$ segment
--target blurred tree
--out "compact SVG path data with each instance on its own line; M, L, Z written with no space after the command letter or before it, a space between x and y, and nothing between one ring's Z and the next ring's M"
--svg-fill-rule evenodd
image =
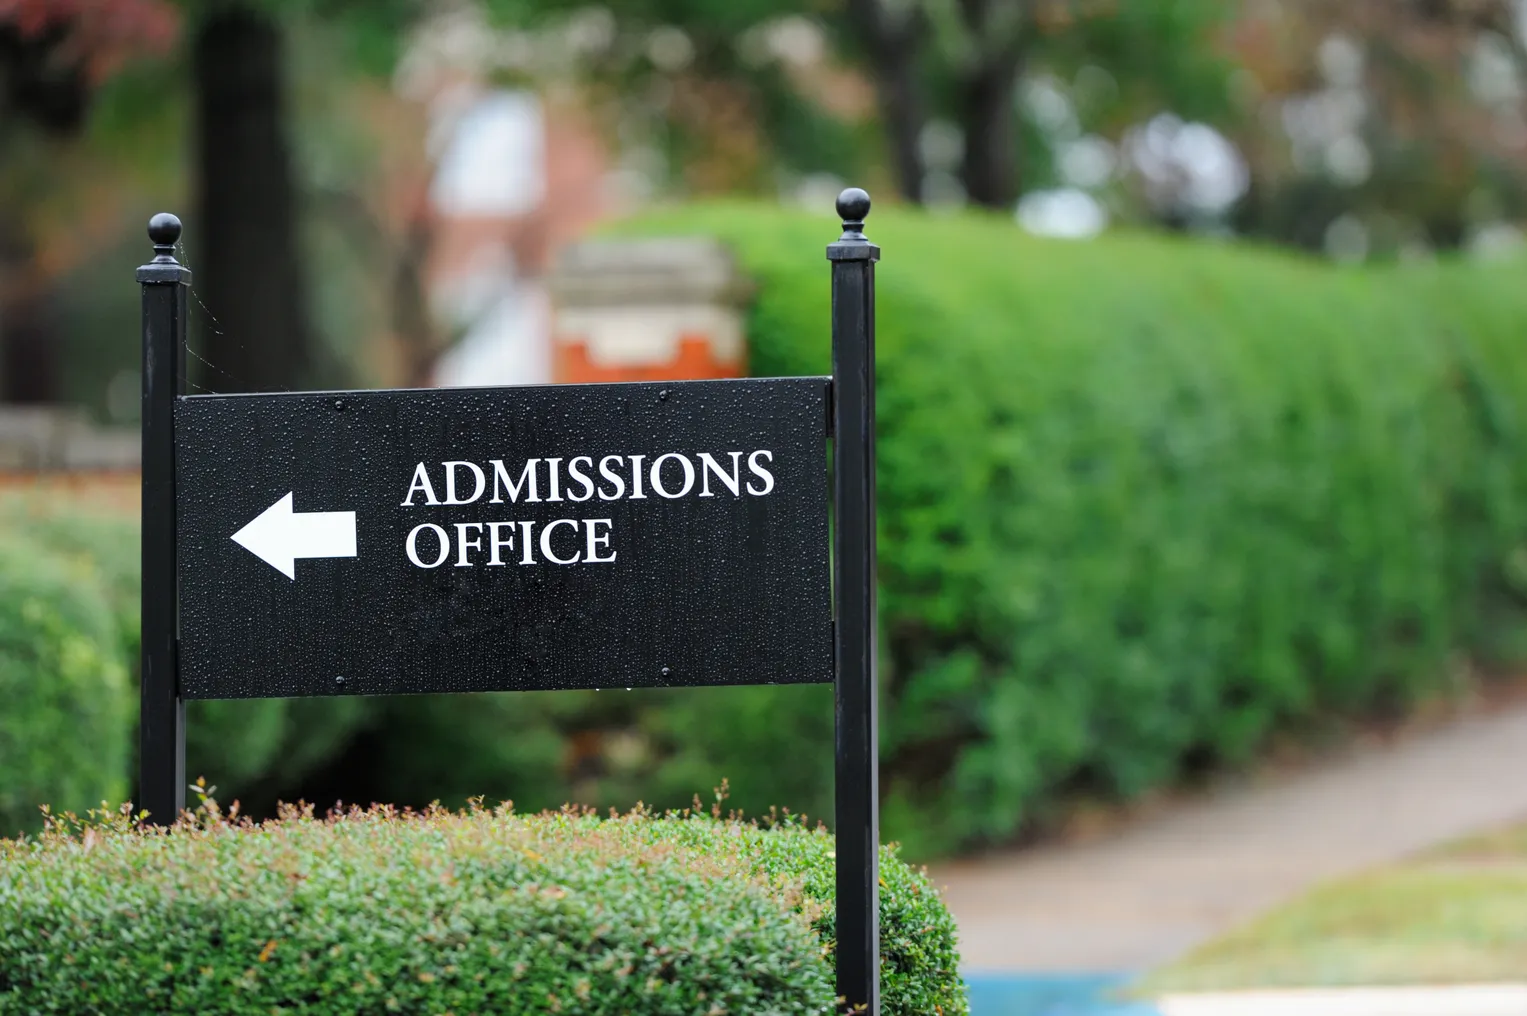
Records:
M963 143L960 175L967 199L981 206L1009 209L1020 194L1017 85L1028 61L1035 56L1036 44L1042 40L1041 25L1069 4L1043 4L1026 0L960 0L953 4L919 0L921 16L902 14L902 35L921 19L916 36L929 41L926 59L938 62L933 76L943 79L943 101L937 104L960 129ZM877 21L882 24L897 16L887 13L885 0L860 1L861 6L876 8ZM871 29L866 36L875 40L883 34ZM904 193L911 181L903 181Z
M787 178L832 167L837 173L857 171L866 163L856 139L860 95L870 97L853 75L821 73L827 42L821 25L807 19L816 0L632 0L600 7L575 0L484 0L483 6L501 33L488 44L490 73L502 80L577 93L603 120L646 177L661 185L673 182L691 194L770 190Z
M935 0L922 0L935 31L927 35L933 111L958 127L963 149L959 178L969 201L988 207L1010 208L1050 153L1025 150L1025 146L1042 149L1056 125L1033 122L1044 115L1021 100L1024 81L1062 82L1076 131L1095 130L1116 140L1130 125L1169 110L1185 117L1222 118L1230 112L1232 68L1217 47L1217 35L1228 19L1223 0L1158 0L1149 4L1111 0L962 0L952 5Z
M199 298L211 315L198 339L206 361L220 375L205 382L218 390L266 390L301 387L311 365L306 279L300 255L297 187L289 149L281 30L270 14L247 3L223 2L205 7L193 30L192 53L199 260L195 266Z
M295 171L292 149L284 26L305 18L341 26L332 36L346 44L335 56L357 72L389 70L400 43L399 36L418 14L418 3L400 0L183 0L190 19L191 81L194 103L198 244L197 289L208 312L200 338L204 383L221 391L300 388L313 382L317 359L310 321L308 277L303 264L304 196Z
M1252 164L1254 187L1237 223L1240 230L1350 258L1489 242L1508 228L1504 224L1527 213L1527 54L1523 7L1512 0L1432 0L1403 4L1365 0L1330 5L1313 0L1283 0L1247 5L1231 38L1233 51L1247 73L1258 114L1237 137Z
M867 111L856 100L856 77L871 84L895 189L909 202L927 199L930 132L955 135L957 180L966 200L990 207L1010 208L1024 188L1026 169L1041 161L1028 149L1045 141L1026 121L1021 86L1027 76L1072 76L1087 67L1107 81L1108 96L1096 116L1122 131L1119 114L1147 115L1173 109L1188 115L1226 115L1230 109L1231 70L1215 38L1229 14L1223 0L1165 0L1144 4L1097 0L634 0L592 9L580 0L497 0L493 7L505 21L580 28L585 45L573 49L590 79L607 82L625 109L656 111L664 129L679 132L677 156L689 161L721 132L759 131L751 164L735 168L719 189L757 189L770 168L798 176L814 172L861 173L869 166L856 136ZM830 50L814 39L829 42L846 63L829 67Z
M169 0L0 0L0 322L0 396L16 401L54 401L60 397L58 327L49 302L49 286L68 263L41 246L42 218L34 210L58 204L73 149L93 132L90 111L104 95L115 119L90 159L73 159L87 191L111 187L110 175L148 150L178 152L177 129L163 135L157 122L189 92L194 114L193 178L197 191L194 243L198 298L210 315L198 318L195 342L205 360L192 366L204 386L222 390L288 388L313 379L314 354L301 252L303 194L293 168L283 34L288 26L308 20L340 26L338 61L355 71L386 71L418 6L411 0L180 0L181 11ZM136 54L172 55L177 38L188 42L188 61L173 60L162 69L189 73L189 78L161 80L157 91L145 91L116 74ZM100 223L72 220L69 227L82 238L99 233ZM78 251L89 252L89 242L75 242Z
M56 159L62 142L79 137L99 84L133 55L166 49L175 32L174 12L158 0L0 0L0 401L42 403L59 398L59 336L50 304L51 274L41 252L45 227L33 210L48 203L41 198L57 175Z
M917 60L929 25L925 7L917 3L888 4L881 0L845 0L850 29L845 32L850 46L861 46L874 77L881 120L886 135L893 174L901 197L912 204L921 202L926 167L920 143L930 113Z

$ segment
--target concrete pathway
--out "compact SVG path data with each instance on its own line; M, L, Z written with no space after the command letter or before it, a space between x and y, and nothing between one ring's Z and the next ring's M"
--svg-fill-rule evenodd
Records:
M1361 1016L1524 1016L1527 1012L1527 985L1472 985L1429 988L1386 988L1257 992L1172 996L1157 1001L1161 1016Z
M948 864L933 869L958 922L966 969L985 972L1141 971L1167 960L1321 881L1395 859L1441 842L1527 817L1527 704L1517 703L1489 715L1465 718L1433 731L1406 736L1390 746L1361 748L1317 769L1251 787L1217 792L1130 825L1103 839L1072 846L1055 845Z

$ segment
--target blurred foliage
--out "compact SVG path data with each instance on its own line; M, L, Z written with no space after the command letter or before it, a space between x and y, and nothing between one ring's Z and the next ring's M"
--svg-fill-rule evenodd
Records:
M982 0L953 4L932 0L903 4L888 0L864 0L847 5L851 16L837 32L848 52L856 36L873 49L876 33L864 33L863 23L901 19L901 31L923 41L912 49L927 96L921 103L929 119L957 126L962 148L957 170L965 196L974 204L1009 209L1025 190L1068 183L1054 166L1059 149L1089 133L1117 141L1127 127L1165 110L1222 122L1232 111L1232 66L1216 43L1216 34L1228 22L1232 9L1218 0L1164 0L1149 4L1051 0L1019 4ZM1026 86L1038 81L1062 88L1071 109L1045 110L1023 100ZM928 164L926 144L922 146L922 192L903 190L926 198L926 174L939 168ZM908 126L922 144L928 122ZM883 105L882 119L894 124L897 108ZM1007 150L993 150L992 139L1000 139Z
M573 87L600 115L608 133L661 193L774 192L785 179L823 170L863 173L875 164L864 125L842 115L833 93L846 96L850 107L863 88L843 78L805 82L770 50L762 38L770 26L792 15L815 15L814 4L796 0L643 0L600 7L571 0L488 0L486 5L502 49L524 49L525 58L486 62L491 76L520 85ZM489 51L496 39L484 25Z
M1275 731L1314 724L1325 714L1395 710L1453 684L1459 659L1521 659L1527 435L1522 429L1527 370L1518 335L1527 307L1518 264L1489 269L1449 265L1340 270L1259 251L1124 236L1080 246L1026 238L998 220L917 217L892 210L872 217L870 235L886 249L879 285L879 492L886 829L920 853L1011 834L1063 794L1086 789L1126 798L1177 779L1186 768L1245 764ZM761 287L749 328L752 369L765 377L827 370L829 293L818 257L824 238L819 218L738 205L657 214L629 228L649 233L699 232L727 238ZM734 723L718 698L684 753L691 758L763 715L785 745L823 736L804 695L790 714L776 689L733 697ZM738 788L809 784L819 760L786 749L725 770Z
M0 544L9 549L25 548L42 563L6 570L0 599L14 615L8 626L6 671L49 694L66 696L96 691L101 717L81 707L79 736L61 734L58 724L35 718L24 723L37 739L15 742L30 745L28 758L43 772L56 771L61 782L57 790L28 776L20 762L0 752L0 784L9 788L0 805L0 836L17 829L18 814L33 828L38 804L79 810L128 793L136 767L136 676L139 665L140 552L136 521L110 514L66 509L54 501L12 496L0 501ZM272 809L275 797L330 759L369 715L367 699L272 700L189 702L187 710L187 772L206 777L231 799L243 795L259 808ZM62 621L81 625L93 655L60 656L59 640L69 633L50 612L53 595L70 600ZM69 781L81 779L80 771L110 790L80 794ZM5 715L20 719L31 714L24 708Z
M1078 793L1126 799L1199 771L1247 764L1277 732L1312 730L1331 716L1387 714L1457 687L1466 670L1527 657L1520 612L1527 597L1527 478L1522 474L1527 368L1517 334L1527 308L1516 265L1424 264L1342 269L1255 249L1126 235L1081 245L1033 240L995 219L890 211L875 212L870 233L887 251L880 270L879 433L885 831L920 856L1014 835ZM458 803L479 793L532 809L560 803L684 805L695 788L729 777L739 806L756 815L776 804L830 818L832 690L807 687L195 704L190 724L192 768L258 812L283 799ZM827 370L828 303L821 218L765 206L719 205L659 212L619 228L649 234L704 233L727 239L761 288L749 322L752 367L765 376ZM34 523L27 540L89 556L122 639L131 638L136 559L127 526L104 538L63 521Z
M1111 220L1239 232L1353 259L1405 257L1464 245L1490 251L1522 242L1516 224L1527 214L1527 46L1511 0L1452 0L1395 6L1383 0L1330 4L1318 0L1004 3L993 0L637 0L608 5L577 0L488 0L436 6L417 0L59 0L14 0L0 14L0 233L0 350L18 348L8 397L77 400L112 418L131 419L131 402L104 394L130 386L136 351L99 324L119 308L98 273L152 210L185 207L203 170L187 166L196 31L217 14L243 6L279 24L286 48L302 257L321 265L299 316L310 323L308 384L419 383L451 330L418 310L419 267L429 252L427 123L443 115L435 103L462 82L539 89L557 107L596 113L627 196L758 193L807 198L846 179L940 205L967 200L1009 208L1022 193L1077 187L1105 206ZM1223 204L1194 205L1188 136L1163 164L1148 167L1137 149L1147 124L1208 125L1234 141ZM255 341L209 308L192 308L211 368L193 358L193 384L225 392L244 385L220 363ZM189 214L186 257L210 288L221 263ZM444 40L431 86L414 89L431 46ZM88 284L95 289L83 303L59 294Z
M478 795L534 811L572 801L594 806L625 808L638 799L658 808L684 807L698 789L729 778L732 805L746 815L763 815L775 808L832 821L833 699L828 687L787 686L754 688L648 689L403 697L383 704L376 719L328 769L287 790L316 801L387 801L419 807L436 800L455 807Z
M105 6L136 4L148 8L176 11L183 32L193 33L199 20L217 16L231 9L247 9L287 25L321 23L336 29L330 54L337 62L358 72L383 75L390 73L409 28L430 9L427 0L107 0ZM79 19L88 24L91 18Z
M1242 762L1273 732L1326 712L1396 708L1439 685L1459 656L1512 656L1527 553L1518 548L1521 359L1510 342L1524 311L1509 267L1411 266L1342 273L1267 254L1122 237L1076 249L1036 243L995 220L927 220L876 212L873 231L890 252L882 273L887 828L923 852L1010 832L1074 789L1130 796L1193 767ZM800 192L815 177L849 177L931 200L930 179L995 205L1025 190L1072 185L1063 162L1078 142L1102 142L1106 172L1091 188L1119 219L1223 227L1183 206L1180 162L1148 181L1129 140L1167 111L1214 125L1236 141L1251 187L1228 220L1238 231L1357 260L1481 243L1526 212L1523 39L1503 0L1092 3L952 4L930 0L638 0L601 6L566 0L494 0L444 9L409 0L244 0L280 24L287 46L304 249L323 264L310 305L325 377L391 380L381 343L401 266L428 244L416 227L431 170L421 98L394 96L431 27L469 42L443 72L570 96L602 113L619 163L671 194ZM282 794L421 802L484 793L540 804L674 802L728 774L748 811L783 804L830 813L831 694L822 688L192 705L190 766L260 809ZM141 250L142 216L187 194L188 39L225 2L117 0L97 6L153 16L88 38L63 82L83 119L16 102L16 80L88 23L80 3L31 0L0 9L6 92L0 122L0 329L58 314L69 369L55 393L131 420L136 391L132 288L119 272ZM826 367L822 222L760 209L658 214L635 229L721 231L764 285L752 318L753 363L765 374ZM129 660L136 660L136 542L122 530L87 547ZM25 530L72 561L76 534L68 521ZM970 186L970 141L984 144L982 187ZM184 258L196 270L204 248L191 221ZM233 391L241 379L203 373L198 384ZM192 319L220 327L196 301Z
M1334 4L1313 0L1283 0L1279 3L1247 5L1227 38L1229 51L1241 68L1243 117L1227 126L1251 164L1253 190L1234 216L1237 229L1353 259L1411 254L1490 242L1492 226L1520 221L1527 212L1527 30L1515 0L1444 0L1407 4L1362 0Z
M56 322L49 292L58 275L109 234L115 224L110 213L143 162L145 133L152 133L153 115L136 120L131 145L115 145L112 130L99 128L97 91L136 57L166 52L174 39L175 19L159 0L112 0L96 4L77 0L16 0L0 6L0 400L30 402L58 400L62 389Z
M1214 0L1178 0L1149 4L943 2L868 0L640 0L603 7L576 0L499 0L486 4L499 23L546 41L547 59L516 70L534 81L556 76L590 86L624 141L655 143L665 156L668 187L687 194L771 191L817 174L890 184L909 201L924 200L929 172L958 175L966 194L979 203L1007 205L1024 185L1052 180L1055 137L1037 128L1015 90L1024 76L1071 79L1085 70L1104 83L1089 93L1086 128L1122 130L1129 120L1167 109L1222 119L1232 110L1231 64L1214 38L1227 21L1227 8ZM957 132L953 162L928 155L927 132L941 126ZM975 179L993 172L1012 176L986 194ZM1000 150L973 153L990 138L1002 138Z
M1126 799L1200 771L1245 765L1279 732L1315 732L1333 716L1389 715L1458 687L1471 662L1487 667L1527 657L1521 613L1527 597L1527 481L1520 473L1527 366L1516 337L1527 306L1513 266L1416 265L1344 270L1253 249L1126 236L1078 246L1030 239L991 219L916 216L876 211L869 232L888 252L880 270L879 423L885 832L922 856L1012 835L1078 793ZM832 692L826 687L582 693L563 699L511 695L398 707L382 741L402 746L364 757L385 800L568 794L589 803L681 803L694 786L725 775L750 813L780 804L830 817ZM621 230L722 235L761 285L750 323L750 358L762 376L826 371L829 292L818 259L824 238L819 218L741 205L656 213Z
M8 524L0 525L0 700L6 704L0 711L0 837L42 827L41 805L81 810L125 797L129 726L133 704L121 629L114 616L110 584L87 555L44 548Z

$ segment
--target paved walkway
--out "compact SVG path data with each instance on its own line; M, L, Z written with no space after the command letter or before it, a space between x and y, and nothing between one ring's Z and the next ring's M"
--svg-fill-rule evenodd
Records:
M1051 846L943 865L933 870L959 923L964 964L972 971L1139 971L1158 964L1321 881L1398 858L1434 844L1527 817L1527 706L1519 703L1491 715L1466 718L1432 732L1410 735L1391 746L1362 748L1317 769L1253 787L1219 792L1126 827L1105 839L1073 846Z
M1252 992L1168 997L1157 1002L1161 1016L1359 1016L1523 1016L1527 1011L1527 985L1476 985L1466 986Z

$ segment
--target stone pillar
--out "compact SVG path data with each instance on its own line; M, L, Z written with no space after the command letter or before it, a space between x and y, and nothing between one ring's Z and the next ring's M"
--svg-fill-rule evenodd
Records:
M549 280L553 306L552 379L559 383L726 378L747 374L743 307L749 291L728 250L717 241L703 238L586 241L565 249Z

